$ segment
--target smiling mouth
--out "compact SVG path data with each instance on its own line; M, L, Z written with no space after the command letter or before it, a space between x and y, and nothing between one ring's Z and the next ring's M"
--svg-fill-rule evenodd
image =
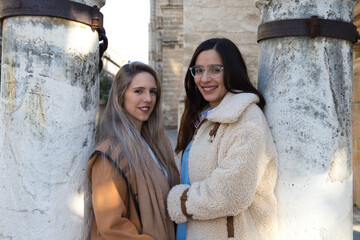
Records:
M202 89L206 92L211 92L217 88L217 86L212 86L214 87L202 87Z
M150 107L139 107L140 110L144 112L148 112L150 109Z

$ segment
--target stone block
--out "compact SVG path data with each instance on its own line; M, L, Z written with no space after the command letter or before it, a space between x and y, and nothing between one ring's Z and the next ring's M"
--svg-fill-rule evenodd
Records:
M256 24L246 21L241 21L234 19L236 20L223 21L222 24L221 28L226 27L226 25L228 30L229 28L229 32L242 32L240 33L247 32L252 32L256 33L258 28L258 24Z
M359 58L354 61L353 74L353 102L360 103L360 58Z
M203 0L187 0L185 1L184 2L184 8L190 9L192 10L196 8L213 7L219 7L219 8L223 6L222 2L221 1Z
M189 11L185 9L184 14L184 21L188 21L190 22L197 23L196 20L202 20L203 18L203 9L201 8L195 8L190 11Z
M246 21L250 23L251 24L258 24L260 20L260 16L259 11L256 7L248 7L244 8L238 8L238 12L237 17L236 19L240 21Z
M259 50L259 49L258 45L252 44L248 44L244 45L240 45L238 46L244 58L247 58L247 56L255 56L256 54Z
M353 198L354 204L358 207L360 207L360 150L353 150Z
M223 2L222 0L223 6L228 7L242 7L240 8L249 7L255 7L255 4L253 0L240 0L242 1L234 0L236 1L232 0L223 0Z
M222 22L226 20L233 20L237 18L237 16L241 14L241 9L234 7L232 8L225 7L221 8L206 8L202 9L202 16L203 16L205 20L211 20L215 23L216 22ZM214 17L215 15L218 20L219 21L214 21Z
M354 103L353 106L353 150L359 150L360 152L360 103ZM360 159L359 160L360 162Z
M242 45L248 45L250 44L254 45L258 45L257 42L257 33L255 32L240 32L242 33L236 32L231 32L226 34L227 38L231 39L234 42L239 46ZM258 56L257 53L256 51L256 56Z

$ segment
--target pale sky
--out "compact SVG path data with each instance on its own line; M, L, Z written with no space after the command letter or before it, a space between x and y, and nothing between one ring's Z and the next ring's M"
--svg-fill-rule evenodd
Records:
M135 61L140 61L148 64L148 28L150 20L150 0L106 0L106 4L101 10L104 16L104 26L109 42L126 60Z

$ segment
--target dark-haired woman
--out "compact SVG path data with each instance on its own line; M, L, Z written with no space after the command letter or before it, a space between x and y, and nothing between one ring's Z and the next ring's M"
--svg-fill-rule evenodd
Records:
M220 240L225 239L250 240L275 240L277 236L277 201L275 197L274 190L277 177L277 156L275 146L262 110L265 104L264 98L250 82L244 61L239 50L232 41L222 38L208 39L199 45L193 54L185 80L186 97L185 102L185 108L181 121L176 150L183 153L181 174L182 184L173 187L168 196L168 209L171 219L178 223L177 239L197 240L206 239Z
M164 131L160 99L161 95L161 87L157 73L148 65L138 62L133 62L122 67L116 75L111 88L108 102L101 121L99 141L95 151L89 161L87 170L92 183L92 204L95 217L92 228L91 235L91 240L119 240L123 239L130 240L170 240L175 239L175 228L166 211L166 203L167 195L172 186L179 183L179 174L175 163L171 145Z

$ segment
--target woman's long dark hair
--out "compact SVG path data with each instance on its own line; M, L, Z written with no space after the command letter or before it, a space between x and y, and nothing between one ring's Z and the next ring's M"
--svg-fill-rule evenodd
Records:
M249 79L246 66L238 47L230 40L225 38L213 38L205 41L200 44L195 51L190 62L189 67L194 66L197 58L201 52L212 49L217 51L222 60L224 68L224 85L227 91L232 93L247 92L254 93L259 97L260 101L258 104L261 109L263 109L265 105L265 101L263 97L252 84ZM181 119L176 148L174 152L178 153L184 150L191 140L195 131L195 124L199 119L200 113L208 103L201 94L195 87L196 87L193 76L191 75L190 71L187 71L184 82L186 94L184 112Z

